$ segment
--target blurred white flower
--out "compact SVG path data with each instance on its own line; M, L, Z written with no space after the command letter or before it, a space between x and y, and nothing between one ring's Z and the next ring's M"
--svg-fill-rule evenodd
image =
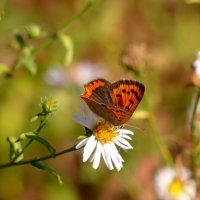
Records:
M85 138L78 143L76 147L78 149L84 147L83 154L83 162L85 162L89 159L93 163L92 168L97 169L100 163L101 155L102 155L104 161L107 167L111 170L115 167L119 172L123 166L123 159L119 153L116 145L125 151L129 149L133 149L132 145L126 140L131 140L131 137L128 135L133 135L132 131L116 127L108 123L104 120L98 117L93 113L88 111L85 107L80 107L83 112L83 116L79 114L75 114L74 121L84 126L91 130L92 134L88 137Z
M200 51L197 52L197 57L195 61L194 61L192 66L193 66L195 74L200 78Z
M57 66L53 66L48 69L46 73L45 72L44 80L48 85L56 87L62 87L69 82L69 77L68 73L64 67L59 65Z
M192 200L195 198L196 194L196 185L195 181L191 178L191 171L188 169L184 167L179 168L178 172L175 168L167 167L165 167L158 171L156 175L155 180L155 189L158 196L160 200Z
M78 62L74 62L67 68L61 65L54 65L49 67L46 72L44 76L44 80L47 85L55 87L74 86L74 85L81 86L92 79L98 78L101 77L106 77L108 72L106 67L105 64L101 63L93 63L89 61L82 61Z
M104 63L100 63L100 62L95 63L88 61L82 61L80 62L76 62L72 64L74 65L70 67L70 75L73 80L73 81L77 83L77 85L81 85L81 86L92 79L98 78L101 77L105 77L107 74L107 69Z

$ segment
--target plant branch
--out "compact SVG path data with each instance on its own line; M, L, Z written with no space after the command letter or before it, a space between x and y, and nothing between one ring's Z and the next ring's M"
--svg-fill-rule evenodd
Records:
M192 111L191 125L191 134L194 139L195 135L195 133L194 135L195 129L195 121L197 110L198 104L200 97L200 89L198 89L195 100L194 104L193 113Z
M92 7L94 1L89 0L86 4L77 14L73 16L68 20L67 20L61 28L54 33L50 35L49 35L45 38L43 40L33 51L31 56L35 58L39 52L46 48L59 37L59 34L63 34L66 30L70 24L78 19L88 11L90 7ZM12 75L16 69L17 69L20 64L21 60L20 56L22 53L21 51L15 61L11 67L11 71L7 74L8 77L12 76Z
M45 156L32 159L22 161L14 163L12 162L10 162L0 165L0 169L2 169L10 167L23 165L30 164L34 162L42 161L45 160L49 159L54 158L63 154L64 154L74 151L79 150L75 148L76 146L75 144L73 147L60 151L54 154L50 154Z
M46 38L46 40L39 45L38 48L35 49L33 53L34 56L36 56L41 50L45 48L49 45L56 39L57 39L59 34L64 33L70 24L81 17L81 16L85 14L85 13L93 4L90 0L83 8L83 9L66 22L64 24L57 32L53 34Z
M21 156L27 148L33 141L33 139L30 139L24 146L20 152L14 157L16 158L13 158L12 163L16 163L14 162L18 159L17 158ZM42 121L41 122L41 123L39 127L33 132L37 135L38 135L42 129L46 124L44 121L46 121L44 120Z
M198 89L197 92L194 104L194 107L192 112L191 125L191 132L192 148L192 166L193 172L195 172L196 166L196 161L195 156L196 158L195 152L195 148L197 144L195 132L195 121L197 112L198 104L200 97L200 89Z
M152 114L149 119L149 127L150 127L153 138L158 147L163 158L167 164L168 165L172 167L174 166L174 162L169 150L167 146L164 142L161 137L161 135L156 125L156 120L154 115ZM145 95L144 94L143 101L145 106L149 113L153 113L153 111L148 100L147 99ZM140 74L138 71L137 76L140 80ZM134 76L135 75L136 75L134 71L132 71Z

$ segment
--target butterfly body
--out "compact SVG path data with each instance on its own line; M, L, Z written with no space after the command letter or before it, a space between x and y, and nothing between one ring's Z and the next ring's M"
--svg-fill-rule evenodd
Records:
M81 97L87 104L92 111L107 121L116 126L119 126L127 122L140 102L144 94L145 88L143 84L137 81L129 80L121 80L111 83L104 79L97 79L92 81L85 85L85 92Z

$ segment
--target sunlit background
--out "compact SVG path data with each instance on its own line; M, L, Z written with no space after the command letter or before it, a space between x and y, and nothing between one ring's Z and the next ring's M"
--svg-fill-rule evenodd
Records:
M94 170L89 162L82 164L82 149L45 161L59 173L63 181L63 185L59 184L55 176L29 165L13 167L0 170L0 200L87 200L93 199L106 200L152 200L157 199L154 190L154 174L159 167L165 164L155 140L153 131L158 132L169 147L174 157L179 153L184 145L182 141L188 131L190 110L194 89L186 86L190 81L191 70L190 66L196 57L196 53L200 48L200 4L191 4L183 0L167 0L163 1L155 0L131 0L121 1L109 0L105 1L97 0L85 14L69 25L65 32L73 44L73 58L68 66L64 66L63 61L65 54L63 46L59 41L55 41L36 56L37 72L34 76L25 68L21 68L15 71L11 77L0 76L0 165L9 161L9 146L6 140L8 136L18 136L22 133L32 130L38 126L38 122L30 123L30 119L40 111L38 105L42 96L51 97L57 101L59 109L40 134L59 151L72 146L78 142L77 137L84 134L84 128L72 121L72 114L76 112L80 113L79 105L84 103L80 97L85 83L96 78L105 78L112 82L124 78L138 80L144 84L146 89L144 98L126 127L135 133L131 142L135 149L127 152L120 151L125 161L124 166L120 172L108 170L102 161L98 169ZM52 1L42 0L0 0L0 63L11 66L18 55L16 50L12 47L14 42L13 31L23 31L27 26L34 24L38 25L45 36L55 32L59 29L85 6L86 0L57 0ZM24 154L26 159L48 154L46 149L34 141Z

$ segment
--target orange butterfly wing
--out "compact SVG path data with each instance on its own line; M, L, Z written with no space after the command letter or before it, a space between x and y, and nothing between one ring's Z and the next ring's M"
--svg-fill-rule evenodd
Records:
M126 123L130 118L138 105L142 99L144 94L145 88L143 84L138 82L139 81L127 80L120 80L112 84L111 88L112 90L112 96L113 104L112 106L108 105L107 107L114 112L115 115L117 120L116 124L118 123L119 125L122 124Z
M128 80L121 80L116 82L112 84L104 79L98 79L93 81L92 81L85 85L85 93L81 97L87 104L92 111L112 124L118 126L123 124L129 120L137 106L140 102L143 96L144 92L144 86L140 83L136 81Z
M85 87L85 91L84 94L81 95L81 98L86 102L88 106L93 112L107 121L113 124L113 119L115 119L116 118L113 112L107 108L107 105L111 105L113 104L112 100L111 87L111 83L103 79L98 79L90 82L83 87Z

